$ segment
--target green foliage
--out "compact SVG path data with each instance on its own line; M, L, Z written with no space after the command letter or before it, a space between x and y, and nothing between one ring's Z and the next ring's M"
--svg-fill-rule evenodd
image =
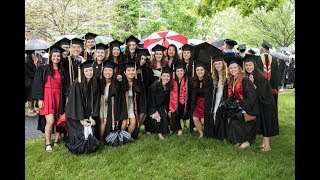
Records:
M225 1L217 0L200 0L200 2L198 6L198 14L202 16L207 16L211 17L218 12L226 10L229 7L233 7L237 8L242 16L244 17L248 16L252 14L254 10L262 8L265 8L267 12L268 12L281 7L285 1L286 0L223 0Z
M287 90L279 95L278 103L280 135L271 138L271 146L272 150L266 153L258 151L258 147L262 141L262 137L259 135L256 140L256 144L244 150L239 149L228 143L212 139L206 139L199 140L196 133L192 134L185 132L181 137L174 134L166 137L163 141L159 140L157 135L141 135L136 142L122 146L116 147L100 147L97 152L91 154L78 156L71 153L68 150L61 142L59 147L53 147L53 152L49 153L45 152L44 143L44 138L26 141L25 146L25 175L26 179L261 179L295 179L295 94L293 90Z
M111 28L112 33L111 33L113 38L116 39L122 40L132 34L136 36L137 35L139 30L138 31L139 16L141 0L119 0L118 2L117 0L112 10L112 30Z

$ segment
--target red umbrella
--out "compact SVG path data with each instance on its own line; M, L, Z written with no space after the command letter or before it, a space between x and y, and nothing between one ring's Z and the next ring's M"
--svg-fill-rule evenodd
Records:
M148 49L151 51L152 48L157 44L167 47L171 44L173 44L178 48L179 48L188 42L188 38L187 37L170 30L166 31L162 31L153 33L148 37L144 40L144 45L143 47Z

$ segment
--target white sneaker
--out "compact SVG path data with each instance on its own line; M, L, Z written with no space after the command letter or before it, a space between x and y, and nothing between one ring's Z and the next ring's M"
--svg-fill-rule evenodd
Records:
M47 144L49 145L45 145L47 146L45 147L47 152L51 152L52 150L51 144Z
M163 140L164 139L163 135L159 133L159 135L158 133L159 139Z
M182 130L178 130L178 134L177 132L178 136L181 136L183 132Z
M240 149L244 149L250 146L250 143L247 141L243 143L239 146Z

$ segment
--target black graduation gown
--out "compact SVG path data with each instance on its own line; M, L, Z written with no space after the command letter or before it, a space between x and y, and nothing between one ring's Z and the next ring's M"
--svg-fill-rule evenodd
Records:
M78 77L78 67L81 63L80 61L76 60L72 57L70 57L70 61L69 63L69 59L68 57L66 58L62 58L61 60L62 66L65 71L68 75L69 80L70 84L71 85L73 81L77 79ZM73 66L70 66L71 65Z
M100 143L95 132L96 128L92 127L94 135L89 135L87 141L84 136L84 126L80 122L80 120L87 119L91 116L96 120L96 124L100 123L97 120L99 116L99 94L95 95L91 92L91 88L88 89L88 95L84 95L81 87L79 82L75 81L72 85L70 89L69 97L68 102L66 108L66 115L67 121L68 135L66 139L66 147L72 152L76 154L84 154L92 152L96 150Z
M36 72L36 66L31 59L26 59L25 64L25 102L28 101L32 101L32 94L31 96L33 80Z
M227 136L226 140L234 144L239 143L243 143L247 141L252 145L255 141L256 135L256 131L255 127L256 123L255 121L245 122L244 123L244 118L242 114L241 119L230 118L230 120L228 116L228 121L226 127ZM247 77L243 77L242 81L243 97L243 101L240 101L240 107L247 113L251 115L257 116L259 112L258 111L258 104L256 92L252 83Z
M146 121L145 123L146 131L154 133L167 133L169 132L168 123L168 113L167 115L168 110L170 94L169 90L164 90L162 86L162 84L160 88L158 82L154 82L149 88L148 99L147 97L148 103L148 111ZM150 117L150 116L156 112L157 111L158 111L160 115L161 119L159 123L154 119Z
M120 119L120 112L124 110L122 109L126 109L126 108L125 104L121 103L120 100L120 95L122 95L122 93L121 93L118 81L115 80L113 83L115 84L110 84L108 95L108 100L107 98L108 105L108 109L105 109L103 102L105 97L104 96L104 91L102 85L103 84L100 84L101 88L100 93L101 91L100 106L100 117L105 116L103 115L104 113L103 112L107 110L109 112L108 113L105 131L103 135L103 136L104 141L106 137L113 131L112 126L112 119L113 121L111 114L112 116L112 96L114 99L114 108L113 106L114 112L114 117L115 125L114 130L119 130L116 124ZM114 89L112 89L112 86L114 86Z
M211 110L212 102L212 93L213 85L211 77L209 81L210 82L208 86L207 87L203 87L201 91L203 91L204 97L204 137L214 137L214 128L212 114L210 110ZM199 88L193 88L192 91L191 101L190 110L190 116L192 116L194 111L197 98L198 94L200 90Z
M220 140L224 140L226 137L226 129L227 117L223 111L221 104L226 98L227 100L228 87L226 82L223 87L223 93L221 98L222 98L219 104L219 106L216 112L216 119L214 123L214 137ZM216 101L217 87L214 86L213 89L213 93L211 105L211 110L210 110L212 114L213 115L214 108L216 104ZM211 117L213 118L213 116Z
M259 115L257 116L256 125L258 131L256 133L261 134L265 137L269 137L274 136L279 134L279 130L278 119L275 105L270 84L268 81L261 73L254 71L253 75L254 81L255 86L256 84L256 92L258 101L259 109Z
M142 82L143 82L145 89L146 94L148 94L148 90L150 86L151 86L153 82L150 81L150 71L152 71L147 65L146 63L144 66L140 67L142 71L141 73L137 74L137 79L141 81Z
M273 57L272 56L271 69L271 73L270 84L272 88L278 91L279 79L279 70L277 60ZM258 56L257 63L258 68L263 72L263 64L260 56ZM278 98L278 94L273 94L274 100L276 104L276 108L277 106ZM264 54L266 62L269 61L268 58L268 54Z
M85 60L94 60L94 52L90 53L86 51L87 55L87 59Z
M284 85L285 75L286 69L286 65L284 60L278 59L279 75L279 86L283 86Z
M38 100L43 100L44 98L44 87L47 80L48 74L49 76L49 71L50 65L46 64L42 65L39 65L36 72L33 82L32 91L32 98ZM56 116L63 114L65 111L65 107L67 92L68 94L69 81L67 73L61 69L59 69L59 75L60 73L62 84L61 82L60 90L61 94L60 95L60 101L59 106L58 113ZM46 122L45 116L43 115L39 115L38 121L38 125L37 130L39 130L43 132L44 133ZM65 133L64 128L57 127L57 132L63 133L64 131Z
M101 79L100 78L100 76L102 72L101 73L102 65L104 62L105 64L105 60L103 60L99 65L96 60L93 64L94 73L97 80Z
M138 119L139 118L139 114L142 113L147 113L147 99L145 91L144 84L140 81L134 78L132 90L133 92L133 97L137 97L134 100L137 104L133 106L137 108L136 112L134 109L135 115ZM119 105L122 107L129 107L127 105L126 98L127 98L125 93L129 91L125 89L123 84L121 84L122 89L121 91L122 95L120 95L120 101ZM128 112L127 108L124 108L126 109L121 110L119 119L122 120L128 119ZM139 134L138 123L136 123L136 128L132 134L131 133L131 137L137 139ZM119 124L121 127L122 121ZM126 78L125 76L122 78Z

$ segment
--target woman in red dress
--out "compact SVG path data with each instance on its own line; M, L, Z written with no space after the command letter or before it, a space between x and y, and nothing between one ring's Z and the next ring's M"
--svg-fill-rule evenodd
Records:
M53 126L56 132L55 121L55 119L64 112L64 108L66 100L66 87L68 87L68 79L62 68L61 64L61 60L63 49L57 46L53 45L46 51L50 51L49 59L48 64L42 65L38 67L34 80L33 85L33 95L34 99L38 100L39 110L39 116L45 116L46 121L45 130L45 137L46 145L45 147L46 151L52 151L51 144L51 137ZM57 145L59 138L60 133L55 132L55 138L54 142L56 146Z

